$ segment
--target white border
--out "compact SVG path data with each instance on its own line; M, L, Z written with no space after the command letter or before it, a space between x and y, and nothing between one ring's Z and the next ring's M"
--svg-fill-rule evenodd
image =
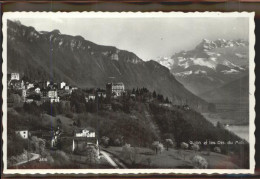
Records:
M3 97L3 136L3 161L4 165L3 170L3 174L146 174L151 174L155 173L166 174L172 173L189 174L245 174L254 173L255 163L254 154L255 156L255 137L254 133L255 129L255 122L254 124L255 116L255 98L254 94L255 90L255 72L254 74L255 65L254 61L255 53L254 49L255 41L254 28L255 30L254 17L255 13L241 12L243 13L234 12L230 13L212 12L207 12L201 13L197 12L193 13L171 12L167 13L161 12L151 12L147 13L137 12L112 12L114 13L106 12L69 12L71 13L61 12L5 12L2 19L3 25L2 34L3 32L3 54L2 52L3 62L2 67L3 77L2 81L3 87L2 97ZM249 91L250 91L249 98L250 102L249 107L249 127L250 163L250 169L7 169L7 104L7 30L7 19L14 18L54 18L52 17L60 18L171 18L175 17L181 18L188 17L192 18L201 17L244 17L249 18L249 68L250 66L249 77L250 82Z

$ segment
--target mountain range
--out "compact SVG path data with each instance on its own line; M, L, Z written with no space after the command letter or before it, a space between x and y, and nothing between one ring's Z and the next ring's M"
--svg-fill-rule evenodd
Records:
M20 22L7 20L7 69L8 73L14 72L18 72L32 80L50 80L59 82L63 81L83 88L104 87L106 83L111 81L112 76L116 82L123 82L128 89L139 87L144 87L155 91L168 97L175 104L183 104L185 102L197 109L207 109L208 103L195 95L185 88L180 82L176 80L174 76L169 69L152 60L150 61L144 61L133 53L110 46L105 46L99 45L87 40L80 36L73 36L61 34L59 30L54 30L50 32L34 30L35 28L22 25Z
M175 77L188 89L195 94L201 97L207 92L215 89L248 75L249 55L249 43L244 40L230 40L220 39L212 41L211 40L203 39L194 49L187 51L183 51L176 53L170 57L162 57L155 60L161 64L168 68Z

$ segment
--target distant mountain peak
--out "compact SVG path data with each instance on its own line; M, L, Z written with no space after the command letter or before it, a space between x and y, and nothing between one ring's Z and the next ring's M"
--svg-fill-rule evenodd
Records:
M222 39L212 40L206 39L202 39L198 45L193 49L185 52L185 49L178 53L176 53L170 57L160 57L156 59L160 64L168 68L177 79L185 85L188 89L196 94L200 94L204 91L210 90L213 88L218 87L230 81L240 77L248 72L249 56L248 42L244 40L238 39L232 40Z

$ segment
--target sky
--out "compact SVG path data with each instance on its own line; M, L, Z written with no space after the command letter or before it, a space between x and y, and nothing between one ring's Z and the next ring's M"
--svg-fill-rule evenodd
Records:
M56 18L48 19L44 18L40 19L26 18L15 18L23 24L27 26L33 26L38 31L51 31L55 29L60 30L61 34L66 34L75 36L79 35L88 40L97 44L113 46L123 50L127 50L133 52L143 60L148 60L155 59L159 57L168 57L179 51L192 49L204 39L215 40L220 38L227 39L241 39L248 40L249 32L249 23L248 18L238 17L207 17L193 18L187 17L183 18L158 18L129 18L125 19L115 18L96 18L92 19L74 18Z

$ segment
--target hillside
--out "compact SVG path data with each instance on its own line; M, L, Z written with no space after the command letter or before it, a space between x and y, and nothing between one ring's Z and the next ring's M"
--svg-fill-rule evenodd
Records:
M8 73L15 72L19 72L24 76L32 80L44 80L63 81L83 88L98 87L104 88L106 83L111 81L110 77L115 77L113 80L123 82L128 89L139 87L145 87L151 90L155 90L165 96L168 96L171 101L176 104L180 104L184 101L195 108L204 109L208 109L208 103L191 93L180 83L174 77L167 68L154 61L145 62L135 55L134 53L108 46L102 46L86 40L80 36L72 36L61 34L59 30L55 30L51 32L38 32L32 27L24 26L17 22L13 22L9 20L7 32L8 36L7 53L8 62L7 63Z
M213 102L222 102L224 101L228 103L229 102L249 103L249 76L247 75L239 79L233 81L223 86L207 92L200 95L205 99L205 100Z
M72 113L72 111L59 103L55 105L59 110L55 117L54 113L42 114L46 107L55 109L55 106L46 105L38 106L34 103L26 104L22 107L16 107L12 109L8 108L8 137L15 131L21 128L27 128L32 134L41 136L41 132L50 133L60 125L62 132L62 150L68 153L71 152L72 138L74 131L80 128L90 127L95 129L97 137L102 145L102 137L105 136L109 138L108 145L121 147L127 143L134 147L141 147L151 150L153 141L160 141L165 145L165 139L172 139L175 144L173 148L183 152L180 147L182 142L190 143L192 141L196 141L200 142L201 155L207 151L213 151L214 147L219 146L221 149L221 156L216 157L221 161L224 156L226 162L228 155L232 155L230 162L235 164L242 168L248 168L248 144L245 140L242 145L228 145L226 141L242 141L239 137L220 126L215 126L204 118L201 114L193 110L187 110L181 106L163 105L157 102L145 103L147 102L134 101L129 98L122 98L117 100L117 104L125 105L129 107L129 111L122 110L121 107L115 107L111 110L101 109L97 112ZM167 165L176 167L180 166L178 160L184 160L179 158L180 156L177 151L170 154L177 155L172 165ZM207 140L213 142L222 141L226 144L216 144L204 145L203 142ZM151 159L154 163L157 157L153 157L154 153L146 155L151 155ZM186 151L188 155L193 156L195 151ZM155 167L159 168L166 165L160 163ZM50 140L47 140L46 147L48 148ZM206 157L210 160L211 156L207 155ZM9 141L13 141L10 137ZM171 153L166 152L167 155ZM213 162L211 164L217 164ZM224 166L218 166L224 168Z
M249 51L248 42L243 40L230 40L220 39L213 41L204 39L192 50L186 51L182 51L173 55L169 58L161 58L156 60L161 64L167 67L184 86L195 94L199 95L207 91L217 88L234 80L242 77L248 74L249 55Z

